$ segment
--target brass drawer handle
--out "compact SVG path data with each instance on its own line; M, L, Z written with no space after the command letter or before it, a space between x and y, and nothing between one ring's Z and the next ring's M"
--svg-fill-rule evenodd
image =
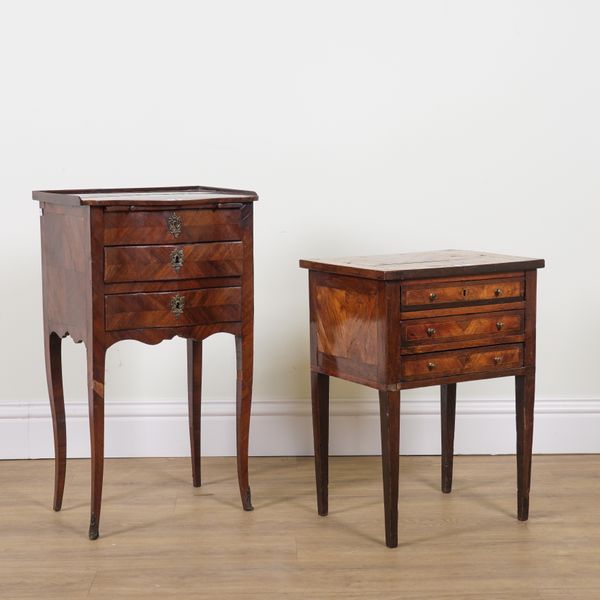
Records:
M436 334L436 329L431 327L430 327L426 329L427 336L431 337Z
M502 295L502 289L498 288L496 288L495 292L494 290L494 294L497 298L498 297Z
M181 234L182 228L182 222L180 217L174 212L171 212L167 219L167 226L169 233L173 235L174 238L177 238Z
M504 327L504 323L501 321L500 321L496 323L496 327L498 331L502 330Z
M436 368L436 364L433 362L429 362L427 366L429 370L430 371L431 371Z
M185 297L177 294L171 298L170 304L171 308L171 312L174 314L176 319L184 312L185 301Z
M183 248L175 248L170 254L170 264L173 269L178 273L182 266L183 266L184 258Z
M429 294L429 300L432 302L436 300L437 298L437 293L433 292Z
M495 356L494 358L494 362L497 366L498 365L502 363L503 357L501 356Z

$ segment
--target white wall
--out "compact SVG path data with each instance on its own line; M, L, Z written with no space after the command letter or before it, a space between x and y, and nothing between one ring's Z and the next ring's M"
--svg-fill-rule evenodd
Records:
M600 367L600 285L597 250L600 142L599 3L582 1L272 2L62 2L49 2L7 1L0 6L0 161L2 205L0 244L0 456L51 456L42 344L39 228L32 188L209 184L254 189L261 195L255 211L256 314L255 401L252 448L255 453L309 453L307 276L296 264L300 257L385 253L446 248L478 249L547 258L539 279L537 451L600 451ZM184 341L176 340L151 347L127 341L109 350L107 366L108 454L186 454ZM501 452L513 449L512 381L500 380L461 385L458 451ZM222 334L205 342L205 451L218 454L232 452L234 372L233 340ZM375 392L349 383L334 382L334 451L352 453L378 451ZM404 393L404 452L437 452L437 389ZM64 350L65 382L74 455L86 453L84 348L66 341Z

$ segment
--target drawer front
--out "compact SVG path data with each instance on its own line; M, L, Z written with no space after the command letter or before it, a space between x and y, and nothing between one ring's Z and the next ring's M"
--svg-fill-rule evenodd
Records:
M470 373L502 371L523 366L523 346L519 344L448 352L439 352L414 356L406 356L402 358L401 369L403 379L426 379Z
M105 297L106 327L107 331L130 329L185 326L237 321L241 321L241 287L226 287L168 292L149 293L116 294Z
M505 336L524 332L524 311L515 311L505 312L499 311L494 313L487 313L450 317L446 317L412 320L401 323L401 335L402 343L406 345L422 345L475 339L479 337L491 337L500 339Z
M145 246L118 246L105 248L105 279L107 283L120 282L188 279L202 277L241 276L243 267L243 242L218 242L185 245Z
M104 244L109 245L144 244L161 243L166 244L211 241L241 240L241 208L232 209L222 208L218 209L192 209L156 211L106 212L104 220Z
M433 306L443 304L453 304L458 303L467 304L471 302L492 301L507 299L522 299L524 294L524 282L523 278L502 279L481 281L466 281L451 283L430 284L415 286L405 285L402 289L402 303L404 307L415 306Z

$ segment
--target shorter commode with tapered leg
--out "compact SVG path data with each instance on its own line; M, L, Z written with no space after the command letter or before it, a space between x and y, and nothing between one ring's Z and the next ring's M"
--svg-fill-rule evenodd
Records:
M400 390L435 385L441 385L442 492L450 493L452 485L453 449L457 382L508 376L514 376L516 382L517 477L517 512L519 520L527 520L529 511L535 379L536 288L537 269L544 267L544 260L466 251L448 250L434 252L325 260L301 260L300 266L309 269L311 383L318 513L323 516L328 514L328 431L329 377L333 376L370 386L379 391L386 545L390 547L398 546L398 485L400 410Z

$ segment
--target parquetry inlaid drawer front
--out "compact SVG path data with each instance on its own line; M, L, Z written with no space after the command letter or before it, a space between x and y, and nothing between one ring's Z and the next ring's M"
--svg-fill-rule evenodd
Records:
M423 319L407 321L401 324L401 336L402 342L408 345L414 345L435 344L440 342L463 341L484 337L491 337L500 339L506 335L524 333L524 311L503 312L499 311L494 313Z
M237 321L241 320L241 287L225 287L171 292L120 294L105 296L106 314L106 330L113 330L198 325Z
M168 280L207 277L237 276L242 274L243 266L243 242L217 242L194 244L146 246L118 246L105 248L105 282L112 282Z
M219 208L217 209L188 209L152 211L148 210L105 212L104 244L108 245L170 243L241 240L241 208Z
M407 284L402 289L402 306L432 306L443 304L465 303L509 299L522 299L524 294L524 282L521 277L503 279L479 281L465 281L453 283L425 284L412 286Z
M523 348L522 344L480 348L476 349L445 352L437 352L423 355L411 356L403 356L401 364L402 379L423 379L469 373L502 371L507 369L521 367L523 363Z

